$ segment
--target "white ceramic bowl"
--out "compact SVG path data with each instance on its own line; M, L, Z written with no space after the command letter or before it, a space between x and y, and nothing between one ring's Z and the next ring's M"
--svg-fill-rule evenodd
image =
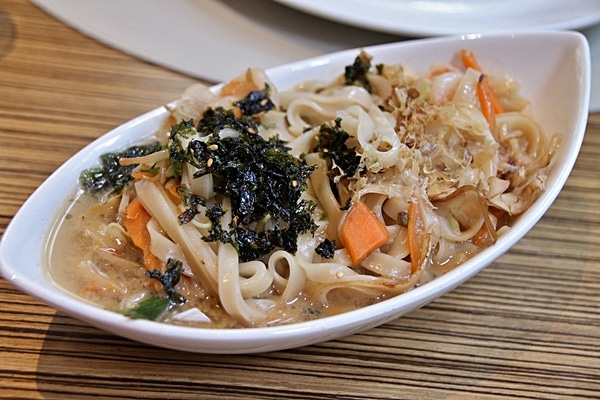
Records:
M328 318L278 327L221 330L181 327L142 320L133 320L116 313L90 305L60 290L48 280L43 269L46 255L44 251L50 230L55 221L65 210L76 190L79 171L95 164L102 153L124 148L139 141L156 130L167 115L167 111L161 107L120 126L92 143L70 159L42 184L26 202L11 222L0 243L0 266L3 277L21 290L57 309L97 327L140 342L185 351L211 353L247 353L271 351L302 346L346 336L387 322L427 304L472 277L503 254L529 231L548 209L562 188L576 160L583 138L586 126L590 88L590 61L588 44L583 36L574 32L545 32L504 35L480 35L412 41L366 48L376 63L402 63L418 71L426 71L432 61L450 61L460 48L466 47L475 51L481 64L499 71L505 71L519 80L522 85L522 92L532 103L534 116L548 133L560 132L565 137L548 175L547 189L531 208L514 222L512 230L500 238L496 244L452 271L426 284L401 295L368 307ZM278 87L284 89L297 82L316 77L334 77L355 59L358 50L349 50L271 69L267 72ZM240 71L249 66L240 65Z

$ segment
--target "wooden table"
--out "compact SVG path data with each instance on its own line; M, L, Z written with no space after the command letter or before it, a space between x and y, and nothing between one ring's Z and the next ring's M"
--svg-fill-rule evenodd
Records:
M220 398L305 399L341 398L486 399L522 398L529 399L600 398L600 113L589 118L587 134L578 162L560 197L539 224L505 256L467 283L424 308L381 327L342 339L297 349L265 354L237 356L191 354L155 348L108 334L69 317L16 290L7 282L0 279L0 399L80 399L89 398L164 399ZM124 122L177 97L194 79L146 63L87 38L25 1L0 0L0 229L2 233L21 204L51 172L90 141Z

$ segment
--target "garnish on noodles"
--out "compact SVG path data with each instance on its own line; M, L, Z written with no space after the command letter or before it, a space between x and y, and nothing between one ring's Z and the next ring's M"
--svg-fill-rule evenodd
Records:
M546 136L531 116L516 80L479 65L474 54L464 49L459 56L463 65L437 64L421 75L400 64L372 64L372 56L362 51L332 82L315 79L281 91L262 70L252 68L215 91L199 84L189 88L170 111L169 129L156 133L153 141L103 156L103 165L81 172L81 193L55 236L49 273L58 284L96 304L136 318L147 318L167 323L215 328L241 328L287 324L341 313L390 298L436 278L489 247L509 228L513 217L525 211L544 191L545 172L559 144L559 135Z

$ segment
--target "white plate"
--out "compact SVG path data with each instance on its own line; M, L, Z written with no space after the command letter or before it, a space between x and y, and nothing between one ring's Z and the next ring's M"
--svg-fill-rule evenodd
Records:
M398 35L378 32L382 6L396 4L392 1L374 0L359 12L347 17L362 18L362 25L370 30L339 24L292 9L292 5L314 9L318 3L323 12L337 0L294 0L277 2L270 0L168 0L121 0L117 1L95 0L32 0L39 6L61 20L93 38L137 57L167 68L209 81L218 82L229 79L246 66L267 68L331 52L364 46L395 42L406 39ZM545 27L582 27L600 18L600 0L577 0L578 7L572 7L568 13L552 12L545 17L538 11L555 7L560 11L573 3L569 0L494 0L503 4L517 3L513 10L515 15L505 16L508 11L504 8L503 17L479 32L486 34L492 25L513 23L515 29L540 28L540 22L546 21ZM590 111L600 111L600 25L588 28L583 32L590 42L592 57L592 73L596 78L591 92ZM484 7L485 16L492 2L472 0L475 7ZM418 28L431 35L433 24L419 24ZM548 25L550 19L563 21L561 25ZM433 2L407 0L408 3L429 4ZM418 32L403 26L407 34L414 35ZM524 13L524 7L533 7L534 13ZM377 18L368 23L366 17L371 14ZM574 12L579 18L567 19ZM471 14L465 23L470 24L473 19ZM526 24L515 22L531 18ZM400 16L398 21L411 22ZM350 4L352 0L338 0ZM464 26L453 23L450 27ZM342 8L339 15L347 12Z
M590 112L600 112L600 24L599 24L582 31L588 40L590 48L591 57L592 77L590 100Z
M460 48L466 47L475 51L482 65L509 73L521 81L524 95L531 99L533 114L547 132L562 132L564 140L555 157L555 163L549 172L546 190L534 205L514 223L511 231L500 238L496 244L452 271L426 284L404 294L365 308L335 316L308 322L276 327L220 330L181 327L147 321L129 319L119 314L92 306L60 290L47 279L42 268L45 262L45 245L52 225L65 210L76 189L79 171L96 164L99 156L108 151L122 149L151 135L168 115L162 107L141 116L99 138L70 159L36 190L11 221L0 243L0 271L4 278L23 291L68 314L107 331L149 344L186 351L212 353L246 353L272 351L306 345L342 337L388 322L430 302L469 279L504 253L529 231L548 209L562 188L577 157L586 127L590 81L589 49L583 36L575 33L558 32L541 34L488 35L465 38L445 38L397 43L367 49L377 63L402 63L418 70L427 70L431 61L450 60ZM359 50L350 50L270 69L268 73L275 84L282 89L317 75L322 78L336 76L354 59Z
M596 0L454 0L327 0L276 0L278 2L321 17L363 28L403 35L418 36L455 35L477 33L504 33L527 30L543 30L576 29L591 26L600 20L600 2Z

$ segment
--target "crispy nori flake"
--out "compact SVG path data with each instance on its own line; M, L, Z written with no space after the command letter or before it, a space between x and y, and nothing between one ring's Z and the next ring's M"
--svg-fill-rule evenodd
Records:
M203 239L209 242L220 241L224 243L231 243L232 240L230 232L222 228L221 219L225 214L221 204L217 202L205 211L206 217L211 221L212 227L208 236Z
M342 177L352 177L358 171L360 164L360 157L353 146L351 149L346 143L351 136L341 128L341 119L337 118L333 125L327 124L322 124L317 137L318 141L313 151L321 153L322 157L336 164L343 172ZM329 169L330 178L333 178L332 174L337 174L337 169Z
M345 66L345 72L344 76L346 85L351 85L360 86L366 89L370 93L372 92L372 88L367 76L368 71L371 67L371 58L366 52L361 52L355 59L352 65Z
M260 91L252 91L243 99L233 103L233 105L239 107L243 115L249 116L257 114L268 111L276 107L269 97L270 89L268 85L266 85L264 90Z
M206 205L206 201L202 198L194 194L187 186L183 184L177 187L177 193L182 200L182 202L186 210L181 214L178 217L180 224L185 224L190 222L200 212L197 206L202 204L202 206Z
M250 115L244 115L240 118L237 119L232 109L226 110L222 107L218 107L216 108L208 108L203 114L202 118L198 124L197 129L201 136L216 135L224 128L229 128L244 134L256 134L258 131L258 125Z
M119 160L122 158L128 158L144 156L156 152L162 148L158 142L144 146L134 146L129 148L122 152L116 152L106 153L100 156L100 166L91 168L84 170L80 173L79 180L80 184L85 191L92 194L118 194L133 181L131 173L137 164L125 166L120 165Z
M322 257L326 259L330 259L333 258L336 244L335 241L330 240L326 238L323 242L322 242L316 247L315 252Z
M173 170L173 174L176 178L181 176L184 165L193 161L188 152L188 146L183 143L183 141L188 139L192 136L196 135L196 131L193 120L184 120L177 124L172 126L171 128L169 141L167 145L169 152L169 156Z
M213 191L229 197L232 209L231 224L226 227L221 227L222 208L216 205L209 207L205 214L213 224L206 241L220 241L233 244L243 261L250 261L267 254L277 247L295 253L298 235L305 232L314 232L316 225L311 217L315 206L313 202L301 199L302 192L307 189L307 180L313 169L289 153L289 148L277 137L266 140L258 134L258 125L248 114L236 119L234 112L219 107L206 109L196 129L200 134L209 137L205 140L191 140L186 151L177 151L177 156L196 167L195 178L211 173L213 177ZM255 228L261 220L269 219L277 228L264 230ZM237 134L223 135L218 134L225 128L232 129Z
M181 261L170 258L167 262L167 271L164 273L157 269L147 271L146 276L156 279L161 282L169 300L173 304L183 304L186 300L183 296L177 293L175 287L180 280L183 269L183 265Z
M340 210L346 211L344 210L349 210L352 204L352 199L350 198L349 197L344 205L345 206L340 207Z

